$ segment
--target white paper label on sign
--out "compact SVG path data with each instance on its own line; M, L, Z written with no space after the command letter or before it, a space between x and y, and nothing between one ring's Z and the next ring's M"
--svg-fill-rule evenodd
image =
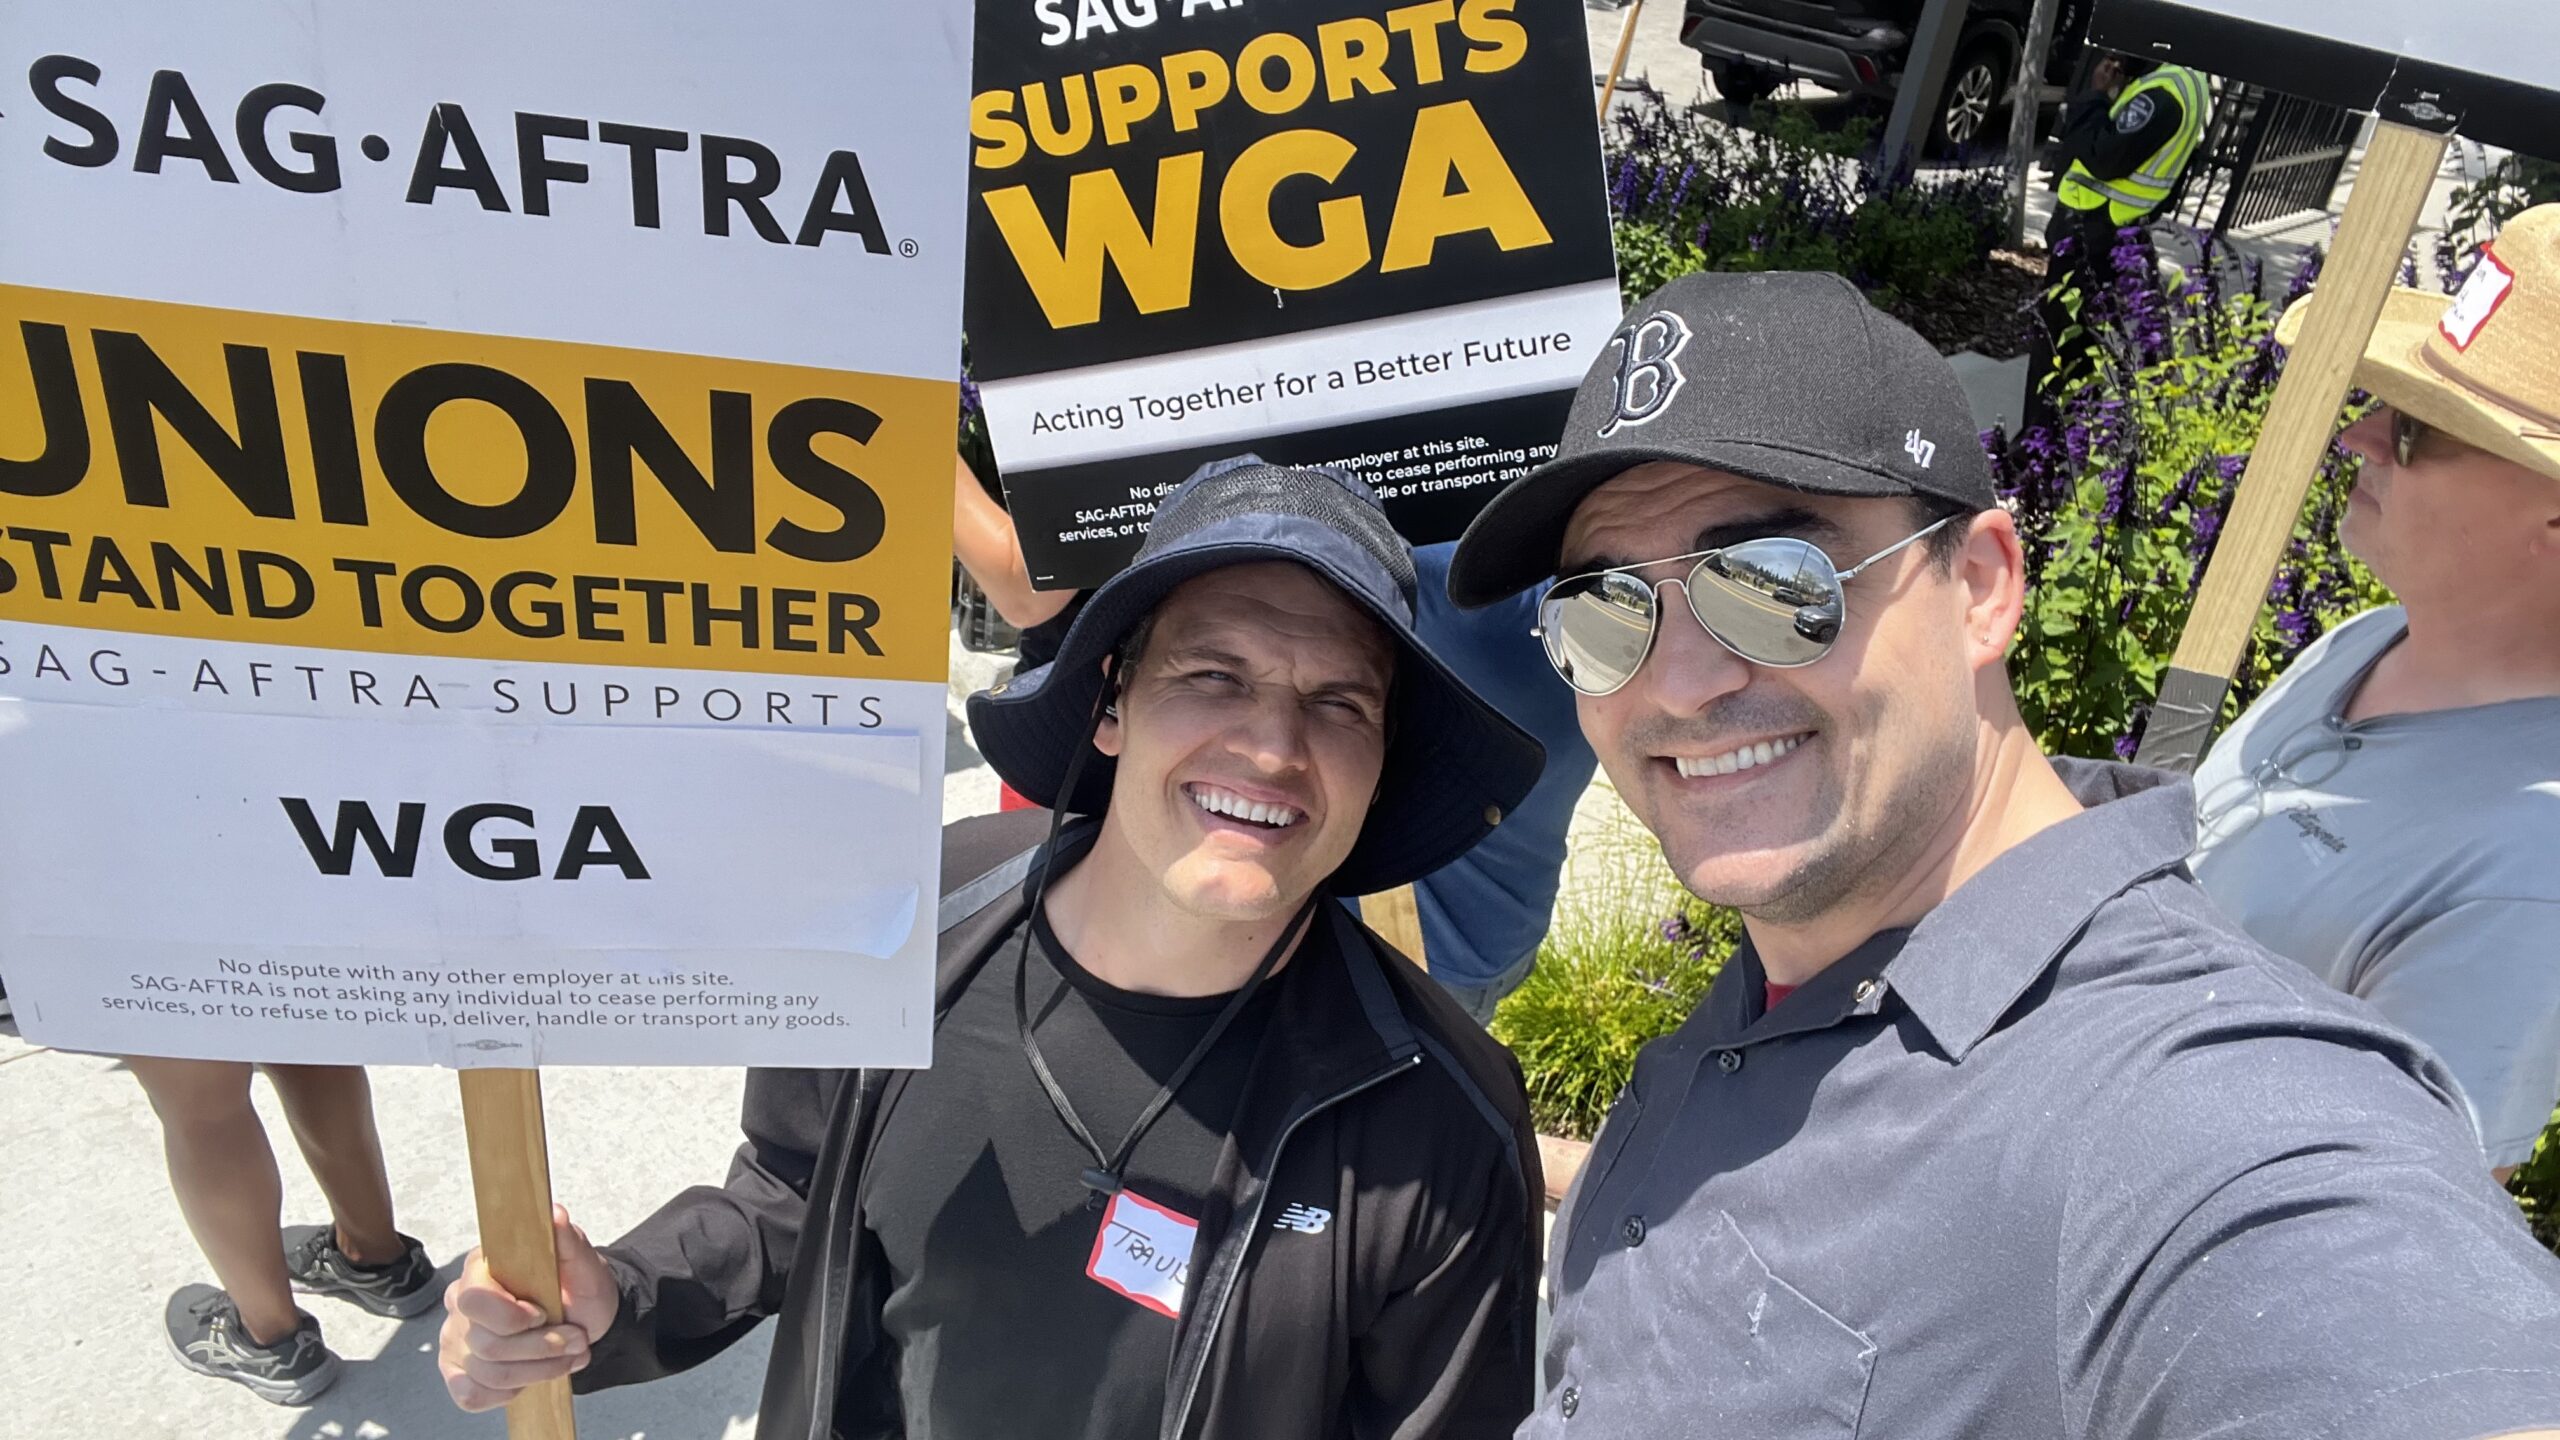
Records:
M1087 1269L1088 1276L1105 1287L1158 1314L1179 1318L1198 1222L1123 1189L1115 1194L1104 1216Z

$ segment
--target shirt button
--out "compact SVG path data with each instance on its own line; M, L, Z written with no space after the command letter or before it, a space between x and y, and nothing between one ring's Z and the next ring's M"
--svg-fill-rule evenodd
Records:
M1622 1232L1626 1245L1630 1247L1640 1246L1646 1237L1647 1229L1645 1219L1640 1215L1628 1216L1623 1225Z
M1568 1384L1563 1390L1560 1397L1560 1408L1562 1416L1569 1420L1575 1416L1579 1409L1580 1395L1578 1388Z
M1738 1050L1728 1049L1717 1052L1717 1064L1724 1073L1731 1074L1738 1071L1743 1066L1743 1056Z
M1857 1003L1863 1004L1871 1000L1881 988L1880 982L1872 978L1859 981L1853 992L1853 1000Z

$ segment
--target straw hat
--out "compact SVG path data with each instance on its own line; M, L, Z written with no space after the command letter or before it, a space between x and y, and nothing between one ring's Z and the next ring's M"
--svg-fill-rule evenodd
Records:
M2544 204L2517 214L2488 247L2469 281L2454 298L2402 286L2392 289L2353 380L2394 408L2461 440L2551 476L2560 477L2560 204ZM2281 319L2275 337L2287 346L2296 342L2316 295L2294 305Z

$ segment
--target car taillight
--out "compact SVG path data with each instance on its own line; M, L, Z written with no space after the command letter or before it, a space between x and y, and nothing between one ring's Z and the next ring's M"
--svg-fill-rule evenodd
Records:
M1880 73L1874 61L1866 56L1852 56L1853 67L1860 81L1865 84L1873 85L1879 82Z

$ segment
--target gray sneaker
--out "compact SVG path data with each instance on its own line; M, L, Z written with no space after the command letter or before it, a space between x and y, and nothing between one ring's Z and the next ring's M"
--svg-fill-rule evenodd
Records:
M165 1315L171 1352L183 1366L198 1373L239 1383L269 1402L281 1405L305 1405L332 1386L341 1374L341 1361L324 1345L317 1320L300 1313L295 1332L269 1347L253 1341L228 1295L213 1285L197 1284L183 1287L171 1298Z
M403 1234L401 1257L383 1266L359 1265L336 1245L333 1226L288 1226L282 1233L288 1271L296 1291L345 1299L378 1316L406 1319L436 1306L441 1293L434 1283L435 1269L419 1241Z

